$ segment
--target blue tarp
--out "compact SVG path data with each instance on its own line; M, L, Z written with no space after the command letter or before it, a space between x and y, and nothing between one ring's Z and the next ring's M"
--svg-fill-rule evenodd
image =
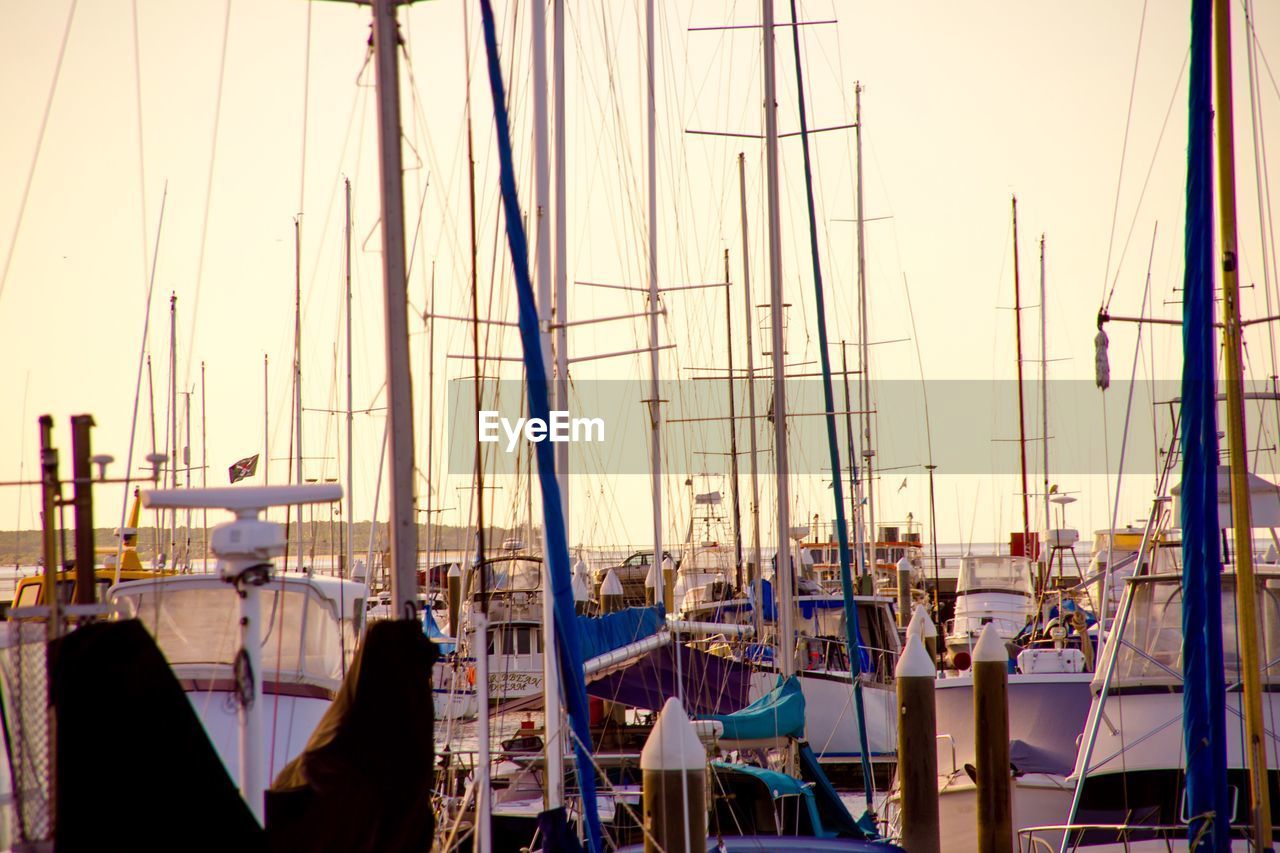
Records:
M446 637L434 619L432 612L429 608L424 610L423 622L424 628L424 633L429 640L436 641ZM441 654L448 654L453 653L456 649L456 644L452 643L443 643L437 642L436 644Z
M1228 795L1221 581L1217 484L1218 452L1215 385L1217 348L1214 338L1214 269L1218 261L1214 246L1213 187L1213 12L1210 0L1192 0L1191 19L1187 174L1184 245L1183 346L1181 450L1183 455L1181 516L1183 561L1183 649L1184 671L1183 710L1188 826L1188 836L1200 850L1225 851L1231 848Z
M720 721L724 727L722 738L729 740L756 740L780 737L802 738L804 729L805 703L798 678L794 675L784 681L780 676L776 686L767 694L739 711L721 715L705 715L700 719Z
M578 615L577 624L583 662L655 634L665 624L665 612L662 604L647 607L635 607L595 617Z

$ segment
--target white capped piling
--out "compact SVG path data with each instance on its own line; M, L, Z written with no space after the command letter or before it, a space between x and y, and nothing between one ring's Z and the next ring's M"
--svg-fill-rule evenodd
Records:
M898 619L899 627L907 626L910 616L911 608L911 583L912 565L905 556L898 561L897 568Z
M453 563L450 567L447 574L447 600L449 623L449 632L454 638L461 637L460 612L461 608L462 574L459 563Z
M922 604L916 604L907 631L909 637L914 629L923 643L932 660L937 660L937 629L929 615L926 606Z
M655 563L650 565L649 569L644 580L644 584L645 604L652 605L657 601L657 591L659 583L659 566Z
M1009 738L1008 701L1008 653L993 624L988 623L984 628L973 650L974 733L976 777L978 853L1012 853L1013 844L1011 808L1012 791Z
M901 809L901 843L908 853L941 853L940 824L937 781L936 712L934 696L935 666L919 635L919 622L913 617L905 649L899 658L895 671L898 706L898 774Z
M645 829L645 852L700 853L706 849L706 751L679 700L673 697L668 699L641 753L640 762L643 790L643 817Z
M670 556L664 555L661 560L661 565L664 595L663 600L668 613L677 613L679 603L674 601L674 595L676 575L676 567Z
M571 586L576 612L581 615L587 612L590 602L590 589L587 580L582 573L576 572L572 575Z
M620 580L614 570L610 569L606 575L600 590L602 612L608 613L623 609L623 588Z

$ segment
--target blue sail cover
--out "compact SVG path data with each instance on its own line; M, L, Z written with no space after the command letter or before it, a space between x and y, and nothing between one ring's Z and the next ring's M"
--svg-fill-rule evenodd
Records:
M588 846L592 852L603 850L602 832L596 802L596 777L590 754L589 711L577 627L566 533L551 441L534 443L542 501L546 565L554 604L554 625L561 680L571 731ZM548 375L541 356L537 310L529 270L528 247L517 193L508 115L496 37L494 13L490 0L480 0L488 74L494 109L504 217L518 300L519 321L530 417L549 421Z
M657 633L665 625L665 612L662 604L646 607L634 607L596 617L580 615L576 617L582 658L586 661Z
M455 643L438 642L448 637L442 632L435 620L432 612L429 607L424 610L423 622L425 635L430 640L436 643L441 654L449 654L455 651L456 647Z
M760 740L782 737L803 738L805 714L805 702L798 678L793 675L784 681L780 676L777 685L768 693L740 710L727 714L704 715L700 719L718 721L724 726L722 738L728 740Z
M1218 450L1215 404L1215 387L1212 130L1211 0L1192 0L1190 60L1183 322L1184 363L1182 376L1181 447L1183 457L1181 514L1183 565L1184 740L1187 766L1188 839L1200 839L1198 850L1228 851L1231 847L1226 769L1226 738L1221 601L1221 560L1218 541L1217 484Z

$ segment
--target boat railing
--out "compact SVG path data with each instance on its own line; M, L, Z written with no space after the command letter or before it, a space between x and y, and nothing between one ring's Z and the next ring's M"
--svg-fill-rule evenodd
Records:
M1114 839L1108 839L1105 843L1111 850L1117 846L1124 851L1131 851L1136 843L1162 839L1168 843L1170 851L1174 850L1177 842L1186 842L1187 824L1138 824L1069 823L1026 827L1018 829L1018 853L1056 853L1060 850L1076 850L1092 846L1083 842L1084 833L1090 832L1115 833ZM1076 839L1065 844L1061 841L1066 833L1076 833ZM1053 835L1054 841L1049 841L1039 835Z
M951 756L951 775L953 776L959 772L959 766L957 754L956 742L954 736L948 733L935 734L936 741L941 741L946 740L949 744Z

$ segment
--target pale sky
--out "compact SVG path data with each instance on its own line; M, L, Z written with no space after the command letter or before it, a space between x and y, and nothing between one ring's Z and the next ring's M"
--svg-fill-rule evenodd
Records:
M263 449L263 355L268 356L272 482L286 476L294 291L293 217L302 212L304 400L309 409L344 409L341 179L351 177L355 202L355 408L380 406L384 369L372 74L363 72L369 9L340 3L105 0L77 5L25 209L23 199L68 15L68 3L9 0L0 34L0 262L9 266L0 294L0 446L7 447L0 480L34 477L38 414L54 414L69 476L69 414L96 416L95 451L113 454L123 474L162 193L168 186L148 337L160 433L167 408L168 294L178 294L178 386L192 394L193 457L200 460L200 364L206 365L209 484L223 484L227 465ZM1113 313L1137 314L1150 253L1152 313L1176 317L1181 268L1188 4L1123 2L800 3L801 19L839 23L801 28L811 127L851 123L855 80L863 83L865 215L886 218L866 225L871 340L918 339L924 374L931 379L1006 379L1014 373L1009 195L1018 194L1023 305L1038 305L1038 237L1046 234L1050 376L1091 379L1095 312L1114 282ZM760 31L687 32L689 27L758 22L758 3L659 3L658 129L659 265L662 284L719 281L726 247L736 287L742 272L736 153L746 152L753 303L765 302L763 150L758 141L686 135L685 129L761 132ZM568 3L568 265L570 280L646 284L643 3ZM403 116L413 309L425 308L434 268L437 313L469 313L463 3L440 0L404 8ZM852 132L835 130L812 139L830 338L856 338L853 231L854 196ZM443 419L444 380L467 375L468 329L439 321L431 367L422 322L412 321L421 506L431 438L434 502L447 524L467 521L465 478L438 475L450 432ZM515 319L510 267L501 233L490 99L475 5L470 9L483 311L493 318ZM645 543L650 523L647 478L607 476L609 461L576 455L571 495L574 543ZM818 357L799 139L783 140L783 243L790 359ZM1242 5L1236 3L1234 49L1240 241L1246 315L1266 314ZM1018 526L1014 480L938 472L939 539L997 540ZM723 293L713 290L665 297L663 374L686 379L692 366L724 365ZM525 213L533 208L528 5L496 3ZM314 411L303 418L307 478L341 476L342 418ZM1264 127L1276 125L1280 97L1271 68L1280 64L1280 15L1264 6L1256 22L1260 51L1257 96ZM369 518L383 421L375 411L356 416L354 510ZM926 483L919 470L884 475L879 518L927 517ZM1079 498L1068 521L1086 531L1108 524L1107 487L1103 477L1051 478ZM629 321L574 330L573 355L644 346L646 327ZM638 296L571 285L571 317L598 317L642 310ZM1179 337L1166 327L1150 330L1137 377L1177 378ZM791 31L777 31L780 129L798 129ZM715 462L670 459L664 511L677 538L689 516L683 476ZM878 378L918 378L914 341L873 346L871 369ZM0 528L36 526L33 491L0 490ZM575 365L573 380L642 376L648 360L633 357ZM794 484L794 516L831 515L827 485L815 476ZM1129 378L1136 329L1110 326L1112 377ZM1262 325L1249 331L1251 377L1275 373L1268 333ZM1120 520L1145 513L1151 479L1126 479ZM970 423L933 423L933 431L980 430L1008 440L1017 428L976 414ZM494 495L496 521L519 520L524 500L513 482ZM149 394L144 372L134 460L151 450ZM1038 359L1039 314L1024 312L1024 359ZM98 526L118 524L119 493L99 491ZM518 337L494 326L489 354L518 355ZM1086 441L1091 425L1072 423L1054 442ZM893 412L879 412L879 441L893 443ZM733 303L740 367L743 307L737 289ZM643 429L639 409L618 415L621 429ZM706 427L708 450L723 449L722 433ZM1112 398L1107 417L1123 419L1124 399ZM909 279L916 332L903 290ZM1147 409L1133 419L1151 433ZM769 486L761 514L773 518ZM1274 426L1258 443L1275 446Z

